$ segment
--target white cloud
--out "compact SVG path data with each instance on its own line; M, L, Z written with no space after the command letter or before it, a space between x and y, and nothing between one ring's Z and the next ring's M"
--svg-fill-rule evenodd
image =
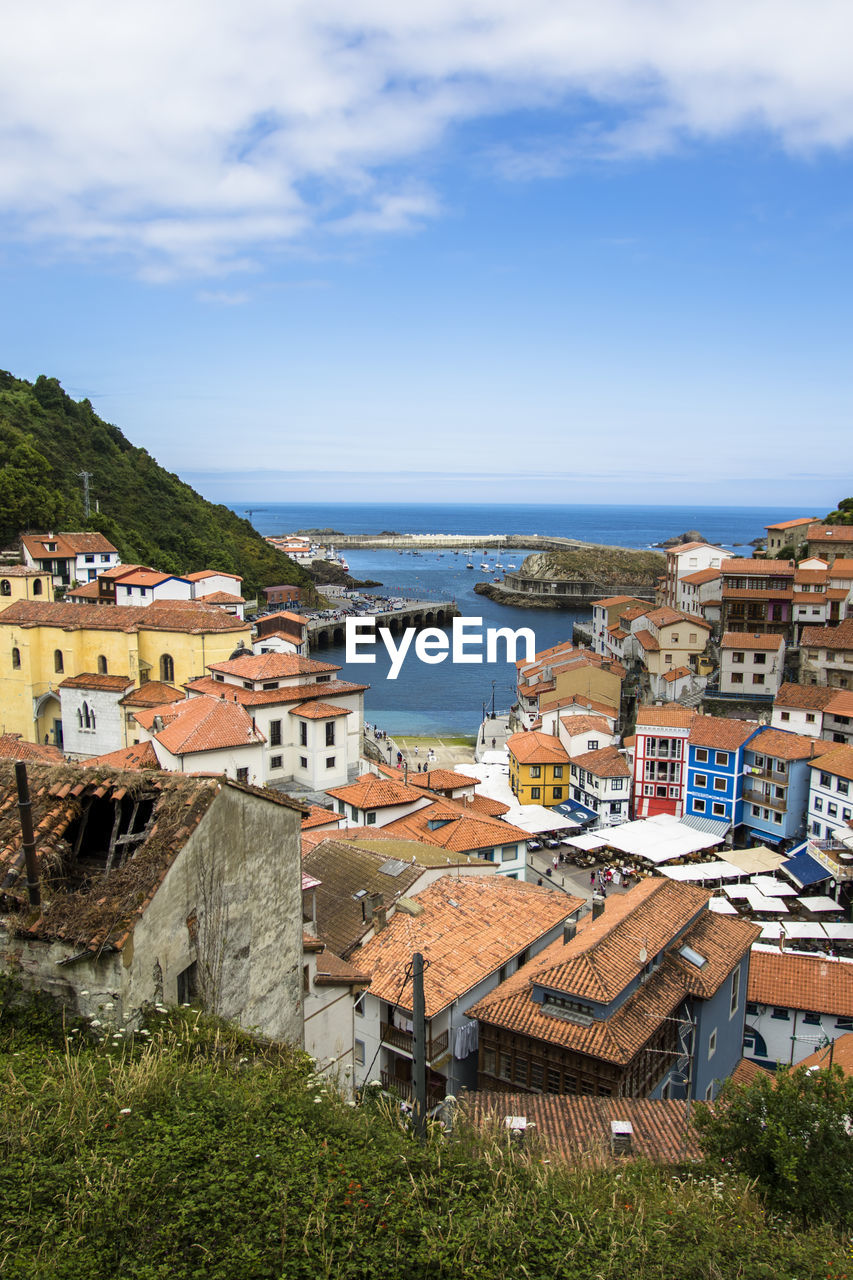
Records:
M371 231L406 230L440 210L441 198L427 191L415 165L456 123L524 107L576 107L554 119L554 141L497 153L495 166L513 178L554 176L584 157L651 156L678 145L763 128L791 151L846 147L853 138L853 84L849 72L853 9L840 0L562 0L365 0L244 0L239 7L225 0L131 0L122 6L106 0L12 0L4 7L4 38L0 47L0 214L8 234L55 243L59 248L129 254L151 275L183 271L203 274L247 266L259 250L292 242L317 229Z

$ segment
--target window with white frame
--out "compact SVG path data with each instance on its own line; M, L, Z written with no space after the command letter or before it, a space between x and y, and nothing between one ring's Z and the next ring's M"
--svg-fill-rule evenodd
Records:
M739 1003L740 977L740 968L736 967L731 976L730 995L730 1017L734 1016L738 1009Z

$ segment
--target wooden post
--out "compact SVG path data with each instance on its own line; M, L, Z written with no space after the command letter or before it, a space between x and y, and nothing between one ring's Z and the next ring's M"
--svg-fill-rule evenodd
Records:
M427 1110L426 1067L426 1031L424 981L424 961L421 953L415 953L413 957L413 1074L414 1096L414 1125L416 1134L421 1141L425 1138Z

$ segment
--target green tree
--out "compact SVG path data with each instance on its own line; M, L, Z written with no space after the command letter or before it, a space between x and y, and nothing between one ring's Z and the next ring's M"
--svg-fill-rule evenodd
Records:
M713 1108L700 1107L695 1120L703 1150L711 1161L737 1170L755 1180L771 1207L799 1214L804 1223L821 1217L845 1227L853 1221L853 1078L846 1077L838 1066L825 1069L780 1068L775 1076L763 1073L747 1086L727 1081Z

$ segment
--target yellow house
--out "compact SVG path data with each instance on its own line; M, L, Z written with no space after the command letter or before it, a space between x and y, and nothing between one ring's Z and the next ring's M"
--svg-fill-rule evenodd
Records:
M0 609L13 602L24 600L43 600L49 602L53 600L53 588L50 574L39 569L19 564L0 567Z
M510 787L520 804L537 804L548 806L560 804L569 799L569 756L557 737L539 731L514 733L506 742L509 756Z
M137 687L150 679L180 686L205 675L208 664L227 660L240 645L251 648L251 625L214 607L173 601L142 607L104 608L93 605L23 601L12 604L0 614L0 732L20 734L24 740L62 745L61 711L58 685L67 677L90 673L128 676Z

